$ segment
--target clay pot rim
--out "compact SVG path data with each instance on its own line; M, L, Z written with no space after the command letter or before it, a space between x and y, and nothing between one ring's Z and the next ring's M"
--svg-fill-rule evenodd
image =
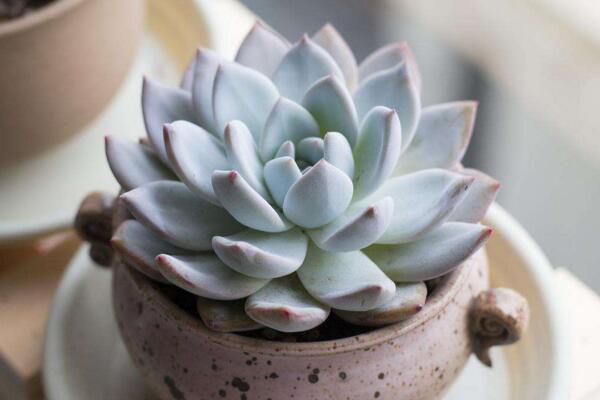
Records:
M451 273L446 276L430 297L421 311L407 320L380 328L366 333L340 339L326 341L297 343L277 342L243 336L230 333L222 333L209 330L199 318L195 318L177 305L148 278L133 268L123 263L117 263L114 268L124 268L124 271L142 293L142 297L156 306L159 312L169 316L171 320L187 333L199 335L214 343L225 347L234 348L244 351L275 356L290 356L294 357L328 355L349 352L370 347L399 337L417 328L438 315L456 295L458 291L462 288L472 269L469 262L464 262ZM487 257L484 252L479 258L477 253L472 256L487 264Z
M89 0L53 0L51 3L47 4L36 10L24 16L0 23L0 39L6 36L21 32L55 19L61 16L85 1L91 1Z

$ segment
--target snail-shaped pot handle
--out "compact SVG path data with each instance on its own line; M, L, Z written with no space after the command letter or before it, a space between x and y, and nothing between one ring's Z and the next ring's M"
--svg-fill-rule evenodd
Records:
M495 288L481 292L472 302L469 315L469 328L473 343L473 350L478 359L489 368L493 365L489 353L489 349L494 346L508 345L517 342L526 330L529 320L529 309L527 301L524 297L515 291L507 288Z

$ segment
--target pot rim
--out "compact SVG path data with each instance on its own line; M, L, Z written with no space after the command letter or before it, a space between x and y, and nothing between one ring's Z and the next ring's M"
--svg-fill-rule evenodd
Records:
M33 28L42 24L58 18L77 6L86 1L93 1L91 0L53 0L53 1L26 15L7 21L0 23L0 39L10 35L19 33Z
M144 298L153 303L158 308L158 312L169 315L187 330L192 331L219 345L240 350L275 356L291 356L295 357L329 355L343 353L366 348L397 338L417 328L438 315L455 296L465 283L473 269L472 263L468 261L475 260L487 264L487 257L483 247L444 278L433 293L428 299L421 311L407 320L379 328L369 332L344 338L324 341L295 343L278 342L244 336L232 333L222 333L209 330L199 318L195 318L176 304L147 277L125 263L117 262L113 267L122 268L142 293ZM113 284L113 299L114 297L114 282Z

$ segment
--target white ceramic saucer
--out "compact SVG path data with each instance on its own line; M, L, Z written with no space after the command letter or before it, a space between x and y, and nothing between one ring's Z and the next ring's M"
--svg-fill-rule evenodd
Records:
M554 287L553 271L537 246L523 229L504 211L495 204L489 212L486 223L496 230L487 246L492 268L492 285L515 288L526 295L530 303L532 318L528 332L519 344L494 351L493 355L494 369L485 368L473 358L446 397L447 400L564 400L568 398L569 373L569 343L557 291ZM110 271L93 265L87 255L87 249L84 245L73 259L62 281L54 301L47 329L43 369L47 400L156 400L147 390L129 358L120 339L112 311L110 289Z
M67 141L40 154L0 171L0 245L34 238L70 226L80 201L88 193L95 190L116 191L118 188L105 160L103 137L110 134L133 138L137 138L145 135L141 113L140 98L142 76L146 75L166 83L176 84L186 61L190 59L196 46L200 44L213 48L222 54L231 56L254 21L254 16L234 0L180 0L176 1L148 0L148 29L133 66L115 97L103 112L81 132Z

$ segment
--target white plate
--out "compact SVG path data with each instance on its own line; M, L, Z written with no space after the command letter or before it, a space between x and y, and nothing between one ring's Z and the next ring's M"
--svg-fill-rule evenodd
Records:
M532 318L528 332L519 344L493 351L494 368L489 370L472 358L464 371L448 394L447 400L564 400L568 398L569 373L569 349L564 324L560 324L562 312L554 285L552 269L538 247L523 229L501 208L494 204L488 215L487 222L495 231L487 247L492 269L492 284L516 288L526 295L530 303ZM155 399L147 390L129 358L120 339L112 311L110 289L110 271L96 267L90 262L85 245L73 259L55 297L47 329L43 369L47 400L150 400Z
M180 0L176 1L148 0L148 16L149 28L132 67L126 79L110 104L89 126L67 141L39 155L0 171L0 244L31 239L70 226L80 201L88 193L95 190L114 191L118 188L105 160L103 139L105 135L119 135L136 139L145 134L141 113L140 100L142 76L147 75L166 83L177 84L184 64L193 56L193 49L199 44L211 47L227 56L231 56L254 21L252 14L233 0Z

